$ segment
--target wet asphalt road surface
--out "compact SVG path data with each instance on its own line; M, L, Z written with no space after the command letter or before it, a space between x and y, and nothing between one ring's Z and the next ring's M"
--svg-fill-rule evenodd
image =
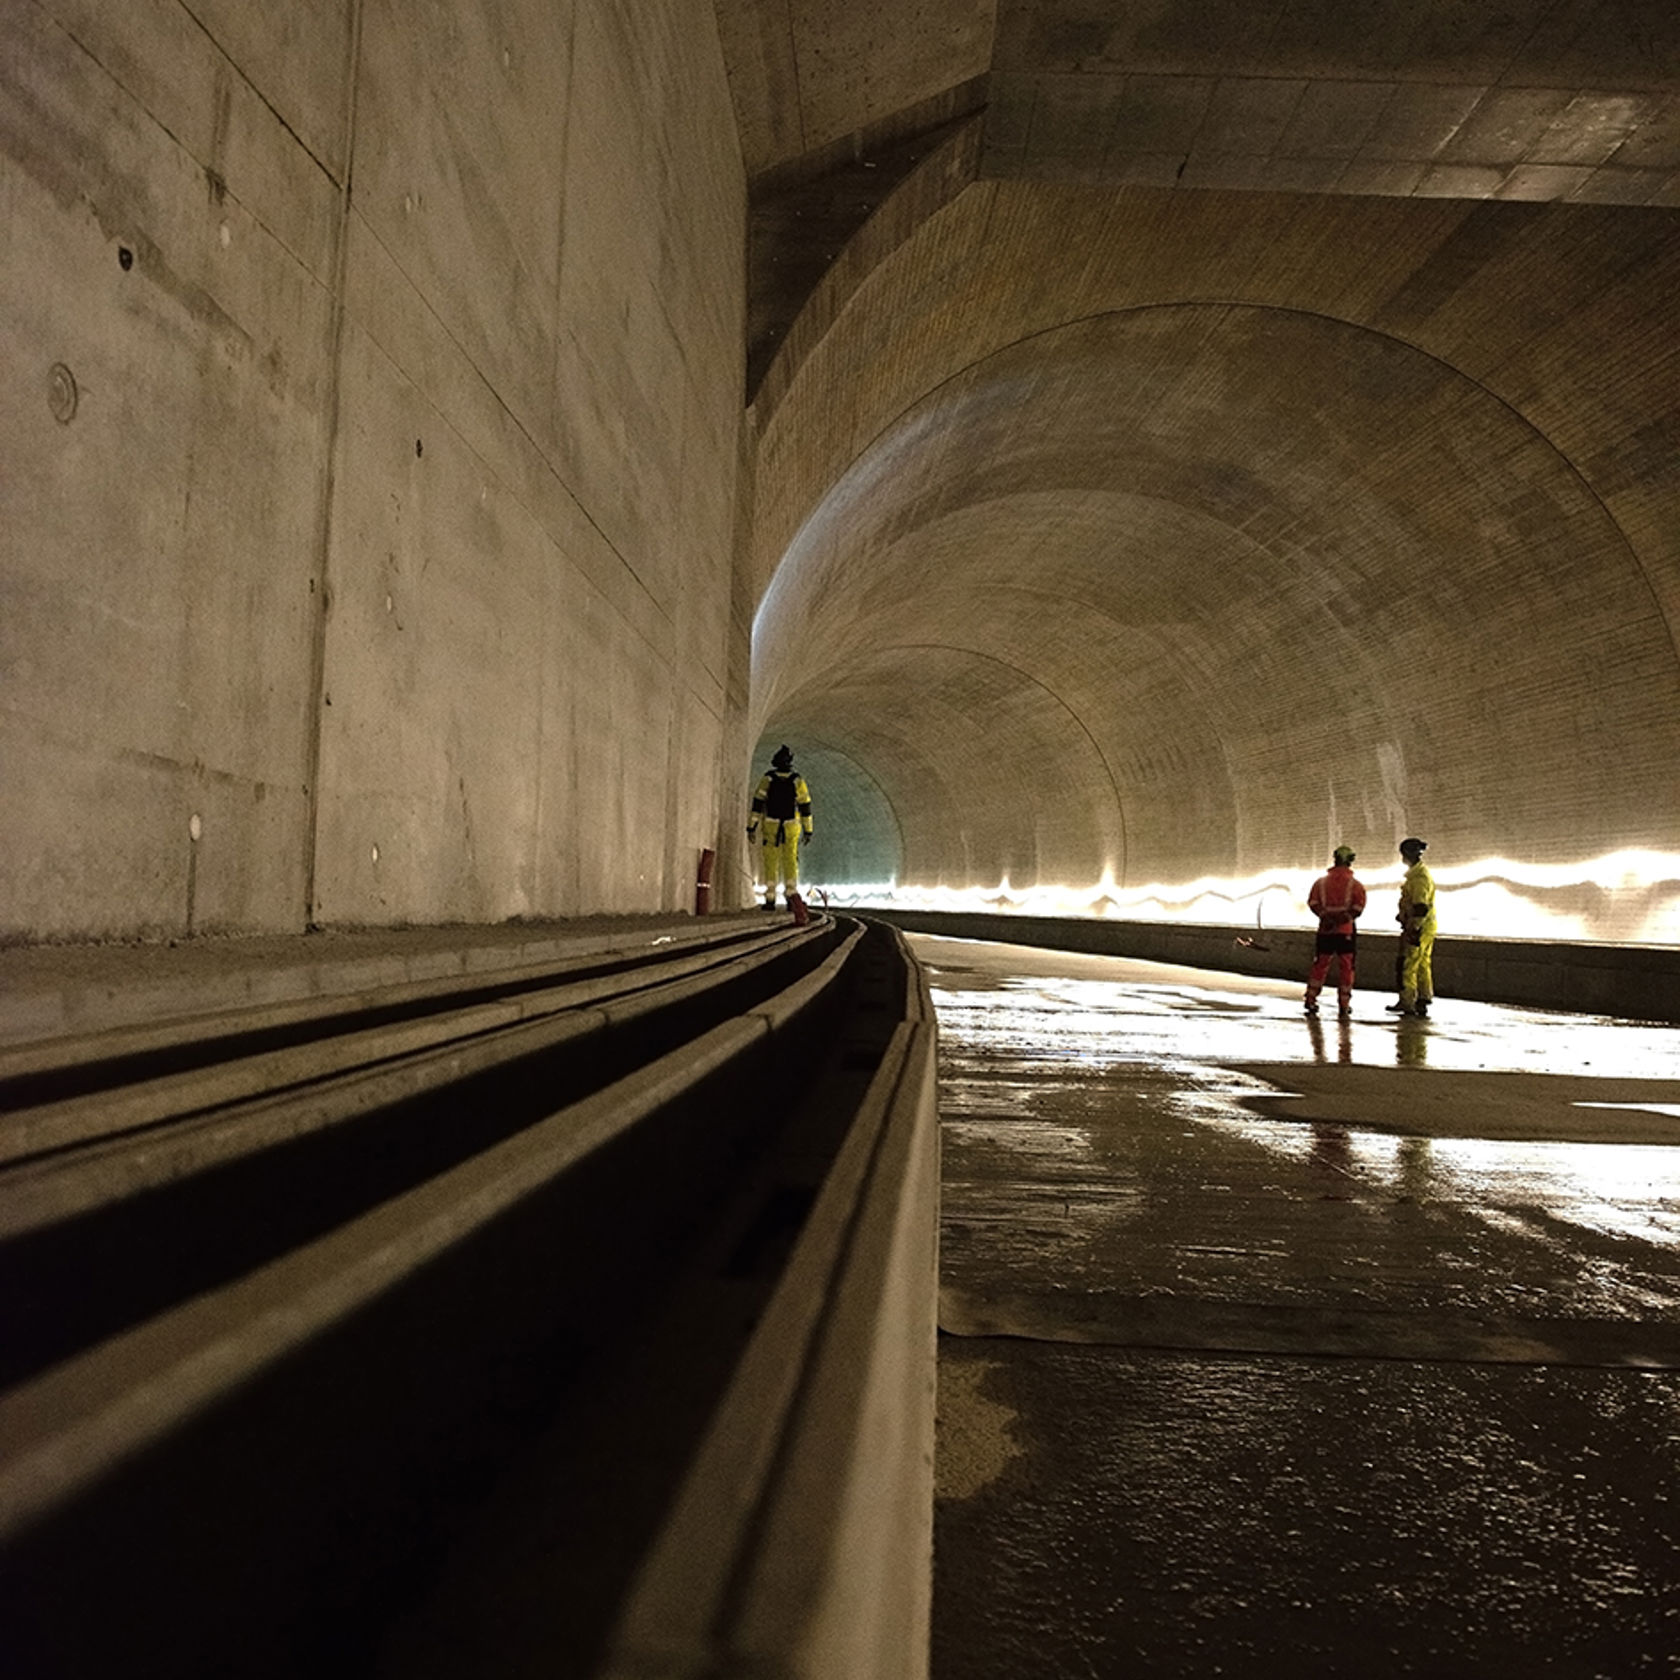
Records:
M1680 1674L1680 1030L1442 1000L1428 1023L1386 1016L1387 993L1357 992L1352 1022L1304 1020L1297 986L1144 963L918 937L940 1017L943 1142L940 1383L933 1647L933 1680L1077 1680L1126 1676L1612 1676Z

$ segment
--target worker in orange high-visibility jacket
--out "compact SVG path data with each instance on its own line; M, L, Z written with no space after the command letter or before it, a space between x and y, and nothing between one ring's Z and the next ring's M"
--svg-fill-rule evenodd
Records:
M1318 1014L1318 997L1332 969L1335 965L1340 1015L1347 1016L1351 1011L1351 996L1355 975L1356 921L1366 908L1366 890L1353 874L1354 850L1342 844L1334 849L1331 868L1310 888L1307 903L1319 922L1314 955L1305 996L1305 1011L1310 1017Z
M772 757L771 767L757 783L747 827L749 840L762 831L764 909L775 910L779 881L791 908L798 895L798 856L801 839L809 843L813 835L812 801L806 781L794 771L792 750L784 743Z

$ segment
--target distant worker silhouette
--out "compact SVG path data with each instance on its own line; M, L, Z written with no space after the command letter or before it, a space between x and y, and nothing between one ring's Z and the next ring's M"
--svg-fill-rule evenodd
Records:
M1366 889L1354 876L1351 866L1357 854L1344 844L1334 849L1331 868L1313 884L1308 895L1308 906L1319 917L1314 959L1310 970L1304 1005L1307 1016L1318 1015L1318 998L1331 969L1335 965L1340 1015L1347 1016L1351 1011L1351 995L1355 977L1356 923L1366 906Z
M1401 888L1396 918L1401 927L1400 959L1397 965L1398 1001L1388 1006L1390 1012L1425 1018L1433 998L1432 955L1437 929L1434 881L1422 858L1427 842L1410 836L1399 843L1399 854L1408 866Z
M765 894L764 909L775 910L779 880L790 908L798 908L798 856L801 839L809 843L813 837L812 800L805 780L794 771L792 749L783 743L772 757L771 768L760 778L754 794L747 832L750 839L762 830L762 872Z

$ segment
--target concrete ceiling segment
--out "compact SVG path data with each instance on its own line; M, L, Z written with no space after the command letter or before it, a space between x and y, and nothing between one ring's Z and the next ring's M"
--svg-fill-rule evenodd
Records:
M1000 349L1086 317L1180 301L1230 301L1325 315L1413 346L1474 380L1525 417L1572 463L1626 531L1672 626L1680 625L1680 529L1671 514L1680 491L1680 332L1670 302L1680 291L1680 216L1661 211L1231 193L1168 194L1141 189L1052 188L1015 182L970 187L881 260L832 326L776 386L774 407L760 400L753 587L760 597L805 520L852 463L930 394Z
M1304 312L1203 305L1126 311L1020 340L947 380L866 448L801 532L759 617L755 655L758 704L815 719L887 788L904 827L909 878L996 880L1173 880L1301 862L1338 837L1386 850L1397 827L1430 825L1460 851L1564 860L1630 843L1674 844L1673 823L1621 774L1620 744L1638 737L1656 765L1680 763L1680 679L1671 636L1622 532L1544 437L1474 382L1382 333ZM883 715L945 771L934 781L881 764ZM1014 672L1010 685L976 685L975 668ZM1466 648L1466 625L1500 627ZM960 783L961 801L929 790Z
M964 122L974 122L976 134L964 157L963 180L972 179L978 162L978 117L985 104L985 71L990 61L994 0L919 0L911 5L878 1L841 7L810 0L717 0L719 31L735 104L750 192L748 394L751 400L788 330L817 285L864 225ZM919 205L926 191L900 198L896 224L904 223L906 203Z
M749 284L746 388L749 402L755 401L776 363L800 356L805 346L825 331L846 299L882 256L977 176L983 127L983 87L970 83L933 102L909 109L879 131L859 133L848 144L817 153L754 184L749 211ZM797 322L799 332L792 346L785 343Z
M996 0L858 0L842 6L827 0L717 0L717 15L749 180L890 119L984 73L990 64Z
M1680 205L1680 11L1665 0L1359 0L1157 0L1121 6L1112 0L1000 0L984 173L988 176L1198 188Z
M953 121L983 111L984 147L970 167L984 178L1222 190L1680 207L1680 11L1667 0L1359 0L995 0L928 0L908 11L817 5L811 0L719 0L718 14L752 196L749 401L797 314L825 272Z

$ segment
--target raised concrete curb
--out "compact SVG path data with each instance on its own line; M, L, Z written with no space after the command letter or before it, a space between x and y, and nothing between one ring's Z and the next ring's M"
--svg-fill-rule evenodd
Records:
M658 948L665 952L700 947L760 929L770 920L760 913L581 918L563 921L373 930L330 930L300 935L217 938L145 945L49 945L0 949L0 1044L11 1045L173 1019L331 998L342 1000L399 985L418 987L476 977L501 980L514 971Z
M926 1680L931 1602L939 1161L936 1022L924 975L893 935L906 975L901 1018L803 1232L621 1618L601 1680L699 1680L720 1674L777 1676L784 1680Z
M1451 937L1437 941L1433 971L1438 995L1541 1008L1604 1014L1631 1019L1680 1022L1680 947L1602 945ZM1127 957L1304 982L1313 955L1312 931L1293 929L1263 932L1227 926L868 908L866 914L908 931ZM1382 989L1392 977L1399 939L1394 933L1360 932L1358 978L1362 987Z

